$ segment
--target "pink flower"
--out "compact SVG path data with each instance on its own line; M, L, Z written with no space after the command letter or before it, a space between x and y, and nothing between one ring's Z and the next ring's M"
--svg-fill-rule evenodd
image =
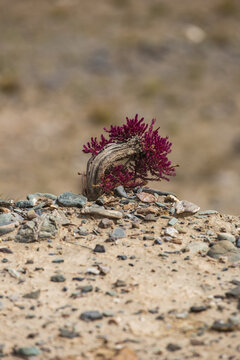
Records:
M113 165L107 169L101 179L101 183L99 185L103 190L105 192L111 192L117 186L122 185L126 188L132 188L146 184L147 181L152 180L159 181L162 179L169 180L169 176L175 176L175 168L168 159L167 156L171 151L171 142L168 141L168 137L161 137L158 133L159 128L154 130L155 119L152 120L150 126L144 122L144 118L139 119L137 114L134 119L126 118L126 123L121 126L111 126L109 130L104 128L105 132L109 134L109 138L107 139L102 135L99 143L96 138L91 138L91 142L88 142L83 148L83 152L92 154L92 156L96 156L99 152L103 150L106 145L110 143L122 143L127 141L131 138L137 136L141 146L140 152L124 164L120 165Z

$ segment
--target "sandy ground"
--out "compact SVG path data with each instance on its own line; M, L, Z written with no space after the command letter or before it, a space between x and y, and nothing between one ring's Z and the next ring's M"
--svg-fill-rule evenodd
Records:
M4 345L3 349L4 359L15 359L14 350L23 347L35 347L41 352L38 356L29 358L58 360L97 359L139 360L172 359L240 359L240 327L239 323L230 331L219 332L210 328L216 319L226 321L232 316L240 317L236 299L226 297L225 293L234 286L230 281L239 280L239 263L228 262L227 258L212 259L203 252L183 251L188 244L198 241L206 242L203 235L211 231L211 243L216 242L216 233L225 231L239 237L240 217L216 214L200 217L196 214L179 218L181 233L169 241L162 241L161 245L154 244L154 239L158 238L164 239L163 234L169 220L164 212L159 212L155 222L148 222L141 220L135 229L129 219L114 220L111 228L103 229L99 227L100 217L81 214L81 209L63 208L71 224L60 227L58 234L54 239L44 240L26 244L14 242L16 231L1 237L0 248L8 248L12 253L0 253L1 308L0 313L0 343ZM103 319L87 322L79 318L83 312L94 310L104 314ZM125 230L125 237L112 242L105 242L115 227L119 227ZM60 283L49 281L52 275L63 274L66 280ZM84 236L73 234L79 226L84 226L89 234ZM97 243L105 246L105 253L92 252ZM23 296L40 289L37 299L24 298ZM61 337L61 329L69 329L73 338ZM100 266L107 266L106 273L90 274ZM195 313L190 311L191 306L205 306L202 312ZM92 290L86 293L81 293L80 286L92 285ZM115 199L109 208L120 209L119 200ZM17 275L11 276L9 268L17 270ZM62 263L53 263L53 259L63 259ZM128 205L124 205L124 213L129 213ZM119 255L127 256L125 260L118 259ZM144 236L153 237L144 241ZM173 350L169 344L174 344Z

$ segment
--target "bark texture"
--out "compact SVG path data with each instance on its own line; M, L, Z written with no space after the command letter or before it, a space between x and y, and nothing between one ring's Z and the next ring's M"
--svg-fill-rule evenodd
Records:
M141 147L140 138L137 136L132 138L128 141L123 143L115 143L109 144L100 152L96 156L92 156L89 160L87 165L86 178L84 186L84 192L88 199L89 200L96 200L102 193L102 189L98 186L105 172L110 166L125 162L129 160L141 151Z

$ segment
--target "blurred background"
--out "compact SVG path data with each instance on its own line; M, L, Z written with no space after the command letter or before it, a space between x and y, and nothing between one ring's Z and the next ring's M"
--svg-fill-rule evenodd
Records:
M176 192L179 198L195 202L204 209L213 208L227 213L240 215L240 0L234 0L87 0L10 0L0 0L0 198L24 199L26 194L37 191L58 194L65 191L80 192L80 179L77 173L85 169L88 157L82 153L82 146L92 136L99 136L103 127L122 123L126 117L133 117L137 113L148 121L155 117L162 136L168 135L173 144L171 160L179 165L177 176L168 183L164 181L154 184L155 188Z

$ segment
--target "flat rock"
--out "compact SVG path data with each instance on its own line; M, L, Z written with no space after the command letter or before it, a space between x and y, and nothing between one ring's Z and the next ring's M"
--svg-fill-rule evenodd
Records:
M239 299L240 299L240 285L231 289L225 293L227 297L233 297Z
M94 321L96 320L100 320L104 317L103 316L99 311L92 310L94 311L88 311L81 313L80 318L82 320L86 322Z
M111 220L107 218L102 219L99 223L98 226L98 227L103 228L105 229L110 227L114 225L114 222Z
M33 242L46 239L53 238L57 235L59 227L69 222L65 215L60 211L54 210L52 213L44 214L32 220L25 223L19 230L16 236L15 241L25 243Z
M209 249L208 244L202 241L195 241L191 242L185 247L184 251L188 252L188 251L194 254L201 252L205 252Z
M195 204L190 202L186 200L181 200L183 201L177 201L175 207L177 215L178 214L193 214L197 213L200 209L200 207Z
M229 233L228 233L220 232L222 233L218 233L217 236L218 240L227 240L233 243L235 243L236 240L234 235L233 235Z
M207 255L213 258L217 259L221 257L227 257L229 261L233 262L238 261L240 260L240 250L235 247L230 241L226 240L221 240L214 244L207 253Z
M175 237L173 238L177 237L178 233L178 232L175 228L171 227L166 227L165 231L164 232L165 235L172 237Z
M115 239L124 238L126 235L125 230L123 228L117 227L113 230L113 231L110 236Z
M156 197L152 194L144 192L140 192L136 194L137 197L140 201L148 203L154 202L156 201Z
M93 206L89 207L85 207L82 211L82 214L97 215L106 217L114 219L121 219L123 216L122 212L114 210L108 210L103 207L98 206Z
M70 207L76 207L81 208L86 204L87 200L87 198L86 197L82 195L76 194L69 192L65 192L57 197L57 201L61 206Z
M34 347L22 347L18 348L14 348L13 352L15 356L16 355L22 357L27 357L36 356L41 354L41 352L38 348Z

